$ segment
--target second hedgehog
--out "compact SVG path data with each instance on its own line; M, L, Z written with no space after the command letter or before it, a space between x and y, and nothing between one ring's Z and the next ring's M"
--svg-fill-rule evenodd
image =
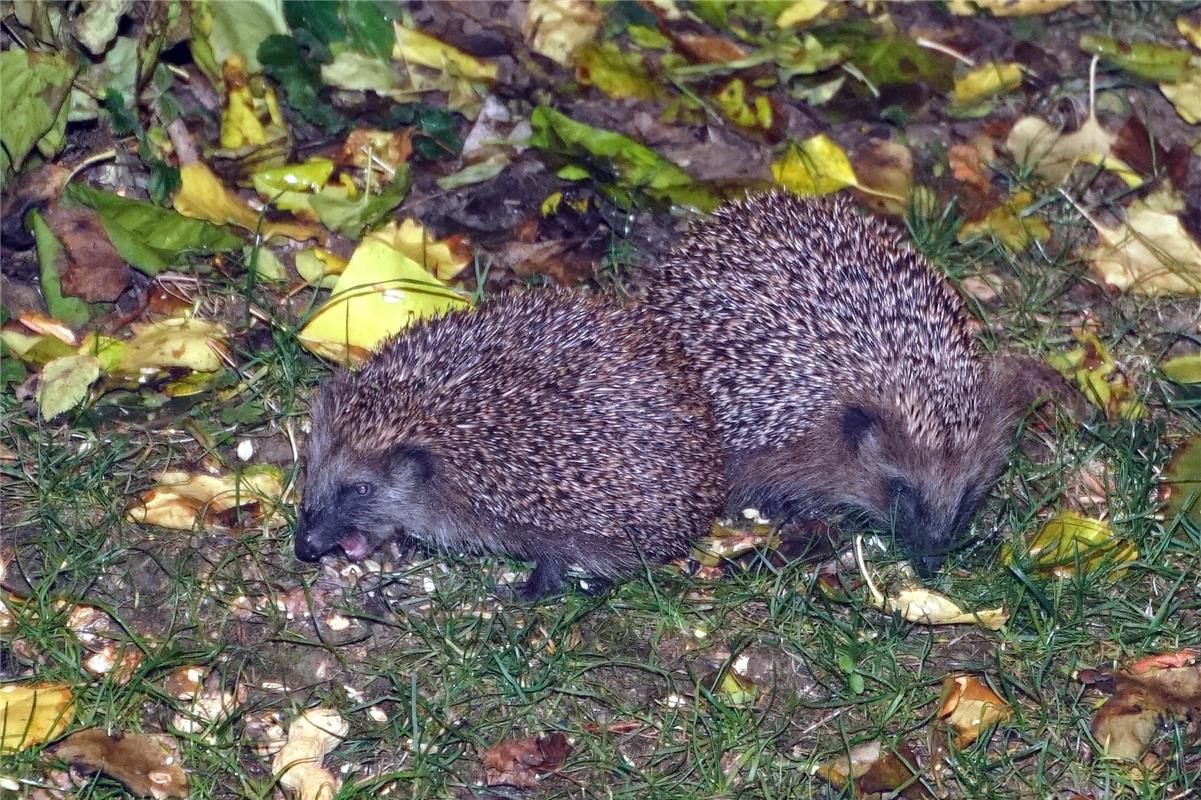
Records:
M520 594L531 599L557 591L571 565L604 582L631 576L643 565L686 555L689 540L705 532L723 497L720 451L714 423L698 382L684 367L684 355L646 311L609 306L576 294L541 292L500 297L479 309L422 323L387 344L359 370L341 374L321 389L312 409L312 431L307 447L305 492L295 544L297 557L312 562L339 545L350 557L363 557L387 538L402 533L450 550L512 554L535 565Z
M650 285L648 302L677 332L710 394L724 445L731 510L753 505L774 514L816 516L839 509L858 510L893 530L926 569L934 569L968 523L1004 464L1017 418L1041 387L1025 378L1049 379L1027 360L983 358L969 332L961 299L921 256L880 220L860 216L846 199L812 201L774 192L722 207L713 219L699 224L660 266Z

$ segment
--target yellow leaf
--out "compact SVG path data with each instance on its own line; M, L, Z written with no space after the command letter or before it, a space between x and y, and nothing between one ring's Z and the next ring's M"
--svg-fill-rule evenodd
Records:
M222 148L235 149L248 146L257 147L290 139L288 131L281 115L273 89L261 80L252 82L246 74L244 60L239 56L231 56L223 67L227 98L225 107L222 111L220 139Z
M1188 124L1195 125L1201 122L1201 57L1194 56L1190 60L1190 70L1187 77L1183 80L1175 84L1160 83L1159 88L1168 100L1172 103L1180 117Z
M799 196L817 196L829 194L850 186L857 186L858 182L848 156L834 141L824 134L818 134L799 143L790 144L783 157L772 165L772 173L776 182Z
M328 800L336 795L338 782L330 771L322 766L324 759L347 735L350 727L336 710L319 707L304 710L289 726L287 742L275 755L272 762L272 772L278 777L280 785L292 795L303 800Z
M1093 221L1101 240L1098 246L1087 251L1086 256L1102 280L1112 287L1131 290L1146 294L1196 294L1201 288L1201 249L1185 227L1178 214L1184 209L1183 199L1166 184L1152 194L1133 202L1127 211L1125 222L1110 228Z
M1105 564L1123 564L1135 561L1139 556L1138 548L1130 540L1117 537L1111 527L1104 521L1087 518L1072 511L1063 511L1047 521L1026 547L1026 557L1031 560L1031 571L1044 577L1066 578L1089 574ZM1015 555L1011 550L1004 558L1005 563L1013 563ZM1111 578L1121 577L1122 569L1109 574Z
M530 0L527 6L522 32L532 51L565 66L569 65L576 50L594 38L603 18L601 11L591 0Z
M253 514L270 528L285 526L286 521L277 511L283 492L282 470L272 467L256 467L239 474L209 475L173 470L164 473L156 486L145 493L140 500L127 510L126 518L132 522L179 530L193 530L201 521L207 529L227 529L231 525L221 517L233 509L253 504L260 506Z
M365 239L359 246L339 279L329 300L299 333L302 344L318 355L343 363L359 362L387 338L421 319L438 316L455 309L465 308L469 302L426 271L416 262L377 238Z
M395 221L365 237L379 240L421 265L425 270L445 282L452 280L460 274L472 260L471 252L461 237L456 235L440 240L434 239L423 225L408 217L398 227Z
M1089 401L1105 411L1108 418L1143 418L1146 414L1146 409L1135 395L1134 388L1128 379L1117 367L1115 360L1093 331L1079 330L1072 334L1081 345L1069 352L1053 354L1046 362L1067 379L1075 382Z
M594 44L587 44L579 48L574 59L576 79L582 84L594 86L611 97L623 99L653 100L660 92L659 87L645 72L640 54L624 52L614 41Z
M1070 5L1074 0L949 0L948 7L955 15L974 15L988 12L997 17L1040 15L1048 14Z
M1055 183L1064 179L1075 165L1082 162L1101 166L1114 172L1130 187L1138 187L1144 182L1132 168L1110 154L1117 135L1104 129L1095 117L1090 116L1078 130L1070 134L1061 134L1057 129L1038 117L1028 116L1015 123L1005 144L1019 164L1033 168L1039 175Z
M1201 49L1201 20L1194 24L1187 15L1182 15L1176 18L1176 27L1181 36L1187 40L1193 47Z
M183 215L220 224L234 224L252 231L259 229L260 214L252 209L235 193L226 188L215 174L200 161L183 166L180 171L181 185L173 200L174 208ZM269 239L278 235L300 241L313 238L324 239L321 229L314 226L294 223L263 220L261 229L263 237Z
M735 77L716 95L715 100L719 107L730 120L743 127L767 129L771 128L773 115L770 101L765 95L759 94L748 97L744 80ZM753 107L747 103L749 99L754 103Z
M147 323L136 323L131 326L134 336L126 342L115 371L135 376L145 370L155 370L172 367L181 367L200 372L212 372L222 368L223 362L219 354L228 335L220 324L191 318L173 318Z
M830 5L829 0L797 0L782 11L776 19L776 23L779 28L785 28L797 26L810 22L819 17Z
M347 261L322 248L311 248L306 250L298 252L295 257L294 266L302 278L311 285L323 288L332 288L336 284L337 278L346 268Z
M51 683L25 684L14 683L0 686L0 752L16 752L59 737L69 725L73 715L73 709L71 692L66 686Z
M86 398L88 389L93 382L99 378L101 369L99 360L92 355L72 355L55 359L45 364L40 375L37 396L37 400L42 419L48 420L78 405Z
M449 70L469 79L492 82L499 73L496 65L476 58L415 29L405 27L395 21L394 26L396 41L393 51L393 58L414 64L439 70Z
M1039 216L1023 216L1022 212L1034 202L1030 192L1023 191L1016 194L1000 206L991 210L984 219L963 224L958 237L960 242L967 242L981 235L990 234L1014 252L1022 252L1034 241L1046 241L1050 236L1049 225Z
M991 62L974 69L956 79L951 100L958 106L969 106L987 98L1020 86L1022 79L1021 67L1016 63L1001 63Z
M1009 717L1013 710L1004 700L973 675L947 676L943 682L942 703L937 715L956 733L955 746L962 749L977 739L984 729Z

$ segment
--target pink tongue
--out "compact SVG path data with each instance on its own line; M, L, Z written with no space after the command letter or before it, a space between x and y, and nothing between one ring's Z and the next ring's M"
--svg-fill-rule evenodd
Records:
M366 537L362 534L356 533L342 539L339 544L349 558L357 560L364 558L369 553L369 545Z

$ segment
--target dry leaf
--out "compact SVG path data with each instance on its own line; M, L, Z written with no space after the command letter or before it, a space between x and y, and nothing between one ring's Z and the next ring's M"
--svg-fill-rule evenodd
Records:
M1192 650L1145 659L1126 670L1081 673L1081 680L1113 695L1098 711L1092 722L1092 731L1107 757L1128 761L1139 760L1163 722L1186 718L1201 719L1201 664L1197 663L1198 654Z
M279 783L288 792L301 800L331 800L338 788L338 783L330 771L321 766L327 754L344 739L349 729L348 724L335 710L317 707L305 710L289 727L287 744L275 754L272 764L273 774L279 777Z
M573 55L578 48L593 39L603 20L602 11L590 0L530 0L527 6L522 33L531 50L565 67L571 64Z
M115 733L110 735L99 727L77 732L66 738L55 750L56 757L89 774L101 772L124 784L134 795L157 798L188 797L188 778L181 767L178 745L172 737L163 734Z
M73 717L72 695L70 689L63 685L50 683L22 684L14 683L0 686L0 752L13 752L25 749L56 738L64 732Z
M485 769L485 779L487 786L508 785L520 788L531 788L536 785L538 776L559 769L573 750L565 735L557 732L545 737L533 737L505 741L484 750L480 756Z
M1105 226L1090 218L1100 237L1102 243L1086 252L1086 256L1101 279L1114 288L1127 289L1145 294L1197 294L1201 287L1201 247L1185 227L1179 215L1184 209L1183 198L1167 184L1153 193L1132 203L1127 211L1125 222L1112 228Z
M136 323L130 326L134 333L121 350L114 371L136 376L142 372L174 367L182 367L198 372L212 372L220 369L224 363L219 353L224 351L227 332L219 323L205 321L194 317L178 317L147 323Z
M914 780L917 760L912 748L904 742L894 750L887 750L879 740L864 743L854 746L846 753L820 765L814 770L814 774L826 780L839 789L844 789L853 779L858 797L892 793L905 786L899 796L906 798L929 798L929 794L920 783Z
M936 715L946 722L955 733L954 745L959 748L964 748L978 738L982 730L1009 717L1012 711L1008 704L973 675L947 676L943 681L942 704Z
M1033 168L1039 175L1054 183L1061 182L1078 163L1099 165L1114 172L1131 187L1138 187L1144 181L1127 164L1110 153L1118 135L1104 129L1094 115L1088 117L1078 130L1069 134L1064 134L1040 118L1029 115L1015 122L1006 141L1006 146L1019 164Z
M200 522L208 530L228 530L236 520L229 518L234 509L271 528L281 527L287 523L277 510L283 490L282 471L274 467L249 468L239 475L204 475L175 470L165 472L156 486L145 493L139 501L128 509L125 516L129 521L180 530L193 530Z

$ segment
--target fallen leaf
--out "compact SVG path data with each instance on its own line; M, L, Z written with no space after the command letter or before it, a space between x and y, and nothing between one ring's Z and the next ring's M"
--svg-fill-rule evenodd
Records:
M214 372L224 365L221 356L228 334L222 325L192 317L177 317L146 323L131 324L133 335L125 344L114 372L135 376L144 372L173 367L182 367L198 372Z
M990 630L999 630L1006 625L1010 615L1002 608L990 609L967 612L946 596L923 587L903 585L887 596L876 587L863 556L862 537L856 536L854 546L857 565L869 591L869 601L872 606L888 613L898 613L904 620L926 625L975 624Z
M1165 502L1164 516L1166 524L1171 524L1184 514L1195 524L1201 525L1201 437L1191 437L1180 445L1164 467L1160 479L1161 483L1159 493L1161 501Z
M1075 0L948 0L948 7L955 15L975 15L986 11L997 17L1041 15L1052 13L1071 4Z
M1022 81L1022 73L1020 64L1010 62L1006 63L988 62L971 70L956 78L951 98L953 105L960 109L975 106L992 97L1020 86Z
M692 61L703 64L726 64L746 59L750 52L745 47L723 37L702 34L685 31L669 32L677 49Z
M544 737L532 737L505 741L488 748L481 753L481 760L485 768L485 781L488 786L508 785L520 788L533 788L537 783L537 776L558 770L573 750L565 735L556 732Z
M469 302L423 269L419 263L378 239L368 239L360 243L337 282L329 299L313 316L299 334L301 344L319 355L345 364L359 361L388 337L397 333L418 320L442 315L452 310L466 308Z
M713 96L718 107L726 117L736 124L746 128L771 131L774 113L770 99L766 94L748 92L745 81L740 78L733 78Z
M88 388L99 378L101 369L99 360L92 355L72 355L58 358L46 363L41 372L37 394L37 401L42 419L47 421L80 404L87 396Z
M1019 191L1003 203L992 209L982 219L963 223L958 234L959 242L969 242L988 234L1002 243L1012 252L1022 252L1033 243L1046 241L1052 235L1049 226L1040 216L1023 214L1033 203L1033 195L1027 191Z
M37 683L33 684L11 683L0 686L0 752L14 752L32 747L60 736L71 722L74 711L71 692L65 685L50 683Z
M654 100L661 92L659 87L648 75L643 65L642 57L637 53L623 51L615 42L603 42L583 45L576 53L574 60L576 78L584 86L594 86L609 96L618 99Z
M861 185L859 189L864 202L877 213L901 216L908 212L913 175L913 161L911 149L900 142L884 139L873 139L857 151L855 157L855 171L860 177Z
M1147 196L1134 201L1127 210L1125 222L1110 228L1090 218L1102 241L1098 246L1087 251L1086 256L1103 281L1118 289L1127 289L1145 294L1196 294L1201 288L1201 247L1190 234L1179 215L1184 209L1184 202L1178 192L1166 185Z
M163 734L117 733L111 735L99 728L91 728L71 734L55 750L56 757L89 774L101 772L120 782L135 795L156 798L188 797L188 775L181 769L178 743L171 737Z
M408 161L412 153L412 130L389 131L364 128L357 128L348 134L339 152L338 163L343 166L352 166L365 171L382 171L384 180L391 181Z
M1086 53L1096 56L1130 74L1147 80L1172 83L1182 80L1185 76L1191 55L1190 51L1153 42L1120 40L1094 33L1081 34L1079 42L1080 49Z
M1056 353L1047 358L1047 363L1065 378L1075 383L1089 402L1104 410L1109 419L1138 419L1146 416L1146 408L1137 398L1135 388L1123 371L1119 369L1114 358L1093 331L1081 329L1072 332L1079 346L1068 352Z
M411 218L407 218L398 225L394 221L370 234L366 238L380 240L419 264L428 272L434 275L441 281L448 282L459 276L472 261L471 251L462 235L458 234L439 240L433 237L423 225Z
M1201 122L1201 57L1193 56L1189 63L1190 69L1180 81L1173 83L1159 83L1159 89L1172 104L1181 118L1190 125L1195 125Z
M594 38L603 20L602 11L590 0L529 0L521 32L531 50L563 66L569 66L577 49Z
M1139 553L1137 546L1130 539L1119 538L1105 521L1088 518L1071 511L1063 511L1045 522L1033 539L1025 547L1025 555L1031 572L1042 577L1071 578L1090 574L1103 566L1127 564L1138 559ZM1004 563L1013 563L1016 553L1011 551L1004 557ZM1118 569L1110 573L1111 578L1118 578L1124 570Z
M491 82L498 77L498 68L495 64L483 61L467 54L426 34L395 22L394 29L396 40L392 55L393 58L414 64L439 70L446 70L471 80Z
M330 771L322 766L324 759L346 736L350 726L335 710L318 707L306 710L289 725L287 742L274 757L271 770L285 790L300 800L331 800L338 789L338 782Z
M55 204L47 209L44 216L46 222L67 253L70 261L59 272L64 295L81 298L86 302L113 302L129 287L132 275L129 267L107 237L98 214L91 209L67 208Z
M900 789L900 796L906 798L927 798L931 796L916 778L917 757L908 743L902 743L892 750L887 749L880 741L875 740L852 746L847 752L816 767L814 774L841 790L854 780L856 796L864 797L891 794Z
M831 5L829 0L797 0L782 10L776 20L776 25L780 28L786 28L798 26L811 22L821 16Z
M977 678L969 675L945 677L943 684L941 705L937 714L955 733L954 745L961 749L975 741L985 728L1008 718L1012 712L1010 706Z
M803 141L790 143L784 155L772 165L772 174L775 182L799 196L808 197L830 194L851 186L873 195L879 195L902 203L907 198L876 190L860 182L847 155L838 144L824 134L819 134Z
M235 193L224 186L216 175L201 161L183 166L180 170L181 185L173 200L174 208L182 215L219 224L234 224L251 231L260 231L260 214L252 209ZM265 239L281 236L299 241L310 239L324 240L324 236L320 229L311 225L262 219L261 224L261 234Z
M1141 758L1161 725L1168 721L1201 718L1201 668L1195 652L1187 652L1142 662L1138 669L1105 671L1089 676L1088 683L1113 695L1097 712L1092 723L1092 731L1106 757L1126 761L1136 761Z
M247 75L245 59L238 55L233 55L223 65L223 79L226 92L226 104L221 113L220 140L221 147L231 150L246 149L251 152L268 148L286 151L290 149L290 134L280 111L274 91L269 83L259 78L252 79Z
M1028 115L1017 121L1011 129L1005 145L1019 165L1032 169L1047 180L1056 183L1061 182L1077 164L1084 163L1100 166L1113 171L1129 186L1138 187L1144 180L1126 164L1110 153L1118 135L1104 129L1094 116L1089 116L1077 131L1069 134L1063 134L1044 120Z
M250 518L251 524L262 524L270 528L282 527L288 523L278 512L284 487L282 471L278 467L260 466L243 470L240 474L208 475L176 470L164 472L157 483L126 511L126 519L132 522L179 530L194 530L200 523L208 530L229 530L237 520L228 518L235 509Z

